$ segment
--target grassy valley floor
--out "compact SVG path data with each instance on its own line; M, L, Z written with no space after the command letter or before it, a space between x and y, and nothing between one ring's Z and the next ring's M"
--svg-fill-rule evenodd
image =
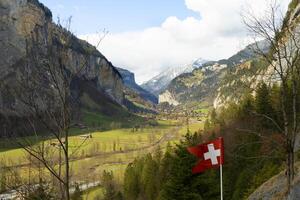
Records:
M73 130L73 136L69 137L70 151L70 161L72 182L85 183L93 183L99 181L104 170L113 172L115 179L122 184L124 172L128 164L132 162L137 157L153 152L158 148L164 149L168 143L173 144L180 140L187 130L187 125L181 123L183 120L158 120L156 126L150 126L130 128L118 128L104 131L86 130L81 135L79 130ZM2 147L0 153L0 164L6 167L8 173L14 173L19 178L19 184L38 181L36 180L41 174L49 180L52 180L47 171L41 166L21 148L15 148L11 145L6 145L7 149ZM55 145L55 140L51 139L45 140L39 138L29 137L27 138L22 138L22 141L27 140L33 143L37 147L42 144L48 146ZM48 159L51 158L53 162L53 166L57 169L58 159L59 154L57 149L53 148L48 149L52 149L47 153ZM189 129L193 132L203 128L203 123L196 120L190 120ZM93 195L101 193L101 187L87 190L85 194L90 199ZM3 141L4 144L12 141Z

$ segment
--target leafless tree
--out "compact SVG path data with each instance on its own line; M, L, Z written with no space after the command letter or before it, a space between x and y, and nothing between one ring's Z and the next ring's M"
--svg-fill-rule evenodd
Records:
M272 76L272 80L280 84L280 94L281 110L283 122L281 125L269 116L264 116L266 120L270 120L278 130L281 132L285 139L286 163L286 171L288 187L289 191L294 177L295 171L294 166L295 160L294 156L295 146L295 142L299 132L299 110L297 107L297 100L299 100L298 88L299 88L300 67L299 63L300 55L300 31L299 27L295 21L296 18L298 18L297 13L290 9L287 13L287 15L282 15L281 6L276 1L269 4L269 9L264 12L264 15L260 16L257 15L250 9L243 13L243 19L244 23L248 29L251 37L257 45L259 40L265 40L270 46L270 51L266 52L258 45L255 46L255 52L264 59L270 65L266 73Z
M6 92L15 97L17 102L14 108L15 114L23 116L27 121L23 129L28 129L26 132L34 133L36 140L23 137L14 141L19 145L33 158L43 165L59 184L59 188L61 192L61 199L70 199L70 157L74 155L86 140L83 141L73 152L69 152L69 136L72 125L72 120L74 108L78 105L78 95L72 94L72 81L78 78L82 78L89 64L90 60L91 51L95 51L88 45L84 45L80 46L84 52L77 67L70 66L69 57L70 48L78 48L73 46L76 39L74 35L70 32L71 18L69 18L66 23L65 28L60 28L54 29L52 35L48 35L48 30L37 28L26 41L26 56L25 60L26 64L23 71L16 80L17 85L10 86L8 83L1 83L1 87L5 88ZM106 30L99 40L98 46L103 39L107 34ZM47 137L41 137L40 131L47 132ZM46 138L51 140L45 142ZM41 34L47 37L40 37ZM57 158L49 156L59 156ZM62 27L59 23L58 27Z

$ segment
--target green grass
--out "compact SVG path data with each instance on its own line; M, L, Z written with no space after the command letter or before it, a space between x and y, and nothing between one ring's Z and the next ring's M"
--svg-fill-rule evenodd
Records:
M194 111L198 113L208 114L209 112L209 108L200 108Z
M193 123L189 125L189 129L191 133L193 133L199 130L199 129L203 129L203 123L201 122L196 122L198 123ZM179 131L179 132L182 136L186 134L187 132L187 127L186 125L182 127Z
M148 122L145 122L144 118L132 114L124 113L117 117L109 117L100 113L89 111L85 109L81 111L83 115L82 118L82 124L88 128L82 129L75 127L71 128L69 133L71 136L75 136L92 132L95 132L101 130L110 130L122 128L130 128L135 126L138 124L142 124L146 126ZM53 138L53 135L48 135L44 134L39 136L28 136L23 138L19 138L21 142L26 138L26 143L31 144L38 144L39 142ZM2 152L19 148L19 146L16 141L12 141L9 139L0 140L0 153Z
M88 155L93 153L93 151L98 152L104 152L123 151L148 145L150 143L159 139L168 128L147 128L134 132L130 129L119 129L108 131L99 132L95 132L91 133L92 138L86 140L84 137L78 136L74 136L69 138L70 146L71 153L74 147L75 150L80 144L84 142L84 143L81 149L85 151L84 156Z
M102 187L100 186L98 187L92 188L84 192L82 197L83 199L84 200L96 200L97 198L102 199L104 195L103 192L104 192Z
M74 153L73 157L77 159L81 159L87 157L91 157L98 154L100 159L106 162L111 162L118 161L127 162L128 158L131 160L135 157L134 153L121 153L130 150L149 146L153 143L157 141L168 131L172 128L174 128L173 121L158 121L158 125L155 127L146 127L133 132L133 128L124 128L112 130L104 131L99 131L91 132L92 138L86 139L81 135L74 134L69 137L69 148L70 154ZM28 159L26 156L26 154L22 148L17 148L8 150L3 149L0 153L0 159L7 165L12 166L17 165L24 164L28 163ZM32 143L36 145L41 144L42 138L36 138L36 142L32 136L27 138L30 141L35 141ZM43 141L46 145L52 143L57 142L53 139ZM113 155L109 155L110 159L104 158L105 156L101 156L101 154L109 153L113 153ZM57 152L51 152L53 157L57 156ZM76 161L80 166L80 161ZM78 150L78 148L81 144L81 146Z
M84 115L83 120L83 124L89 126L95 126L104 127L108 127L112 121L112 119L110 117L100 114L92 112L85 110L83 112Z
M133 128L121 128L113 130L99 131L91 132L92 138L87 139L86 142L82 134L81 135L75 134L69 137L70 153L71 155L74 151L73 160L70 161L72 181L85 181L92 182L101 180L101 176L104 170L113 172L114 176L119 183L122 183L125 170L128 164L136 158L155 151L157 149L157 145L152 145L163 137L168 139L162 141L159 146L163 149L167 146L167 142L173 144L179 141L186 132L186 125L179 128L177 126L178 122L174 120L159 120L157 126L153 127L148 126L133 132ZM12 149L10 150L0 152L0 160L6 164L4 165L13 166L28 163L28 159L23 149ZM199 122L191 122L189 127L191 132L201 129L203 125ZM24 166L18 171L22 179L26 180L28 176L28 166ZM47 154L53 160L58 157L58 152L55 150ZM44 141L45 145L55 141L53 139ZM32 169L31 174L37 174L38 169ZM48 172L44 169L45 177L49 177ZM77 150L77 147L85 141L83 145ZM88 196L93 195L98 192L94 191ZM168 137L164 137L167 133Z
M93 154L98 152L105 153L103 152L124 151L129 150L135 148L146 146L159 139L164 133L168 128L172 127L163 123L157 127L149 128L143 128L133 132L133 129L129 128L120 129L105 131L101 131L91 132L92 138L87 139L82 135L77 135L69 137L69 141L70 153L71 155L81 144L81 148L76 152L75 157L85 157ZM0 158L8 158L18 164L21 164L25 162L24 151L20 148L11 150L5 151L0 152ZM47 144L56 142L53 139L51 140L43 141ZM41 141L37 142L38 145ZM39 138L36 140L40 140Z
M97 128L103 130L107 130L114 129L122 127L123 128L128 128L133 126L137 124L140 124L144 122L143 118L132 114L126 113L120 113L120 115L111 117L99 113L93 112L86 109L82 110L83 115L83 119L82 120L83 124L91 128Z

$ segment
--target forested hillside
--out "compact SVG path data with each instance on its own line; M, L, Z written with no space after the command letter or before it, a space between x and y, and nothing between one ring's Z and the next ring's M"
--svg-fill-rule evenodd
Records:
M196 161L195 157L187 152L187 147L192 146L217 137L222 136L225 142L225 152L226 164L223 169L224 174L223 178L224 182L225 199L245 199L260 185L283 169L284 161L284 154L283 139L271 122L266 121L261 115L263 114L272 115L280 121L280 111L276 109L278 106L278 86L273 86L271 89L262 82L257 90L257 94L255 98L249 94L244 96L242 102L238 104L233 103L227 108L218 113L214 110L211 111L210 117L205 123L204 131L193 132L189 132L181 142L174 147L169 146L165 151L158 149L155 153L137 159L127 167L124 180L124 194L127 199L219 199L219 171L215 169L198 175L194 175L190 172Z
M259 57L255 51L255 47L259 47L263 52L267 52L269 47L267 41L259 41L248 46L234 55L227 59L223 59L218 61L211 61L203 64L201 67L197 68L190 73L186 73L179 76L172 80L166 89L159 95L161 104L163 102L168 102L172 105L172 102L177 102L183 104L195 101L201 101L212 102L217 97L223 95L227 97L229 94L220 89L230 87L239 89L243 92L243 87L238 84L234 85L228 79L234 80L243 82L243 76L247 79L256 78L256 71L260 66L255 67L248 66L247 72L243 74L244 71L238 74L234 72L240 69L246 68L247 63L251 62ZM239 94L238 92L235 93ZM219 99L216 100L220 101Z
M282 199L295 200L300 198L300 28L300 0L293 0L286 6L275 1L268 4L265 10L257 15L244 1L228 1L185 0L184 11L176 1L123 1L118 3L95 1L65 1L58 5L48 0L40 0L53 8L53 13L38 0L0 0L0 199L9 200L216 200L222 196L226 200L277 200ZM72 18L54 21L52 16L58 12L75 12L79 23L75 23L77 30L81 30L79 38L91 38L95 46L78 38L71 30ZM111 33L104 28L103 36L98 32L84 35L99 24L109 25L116 24ZM248 44L237 52L236 47L243 38ZM201 53L216 61L196 59ZM116 68L108 58L119 66L127 66L128 69ZM142 80L155 75L159 74L149 81ZM148 27L141 30L135 30L140 26ZM135 79L146 84L138 85ZM241 11L238 16L232 11Z
M298 103L299 97L299 74L294 70L298 69L298 56L297 49L298 41L297 22L298 14L297 9L298 1L292 1L287 15L274 34L274 38L268 41L271 45L270 52L255 44L251 46L261 50L255 56L244 60L239 63L224 67L217 65L211 71L198 69L189 74L182 75L174 79L169 86L169 92L173 98L170 102L184 103L195 100L206 100L210 101L216 97L214 104L215 108L211 109L209 116L204 125L204 130L193 133L188 131L184 139L174 147L168 147L163 153L158 151L154 154L138 159L127 167L124 182L124 195L130 199L220 199L219 181L220 175L218 170L211 170L194 176L190 171L197 161L193 156L188 153L187 147L208 141L218 137L223 137L225 142L225 164L223 169L224 187L224 199L247 199L250 195L256 199L264 198L268 199L285 198L292 191L290 198L296 198L297 188L293 188L292 183L297 187L297 180L294 182L295 172L294 164L298 159L298 135L292 129L297 130L298 119L300 108ZM279 182L274 182L272 186L263 186L258 193L251 195L259 186L280 172L285 174L285 182L280 190L276 188ZM248 25L250 30L263 32L269 21L258 22L254 17L254 26ZM214 87L214 93L206 92L208 87ZM267 37L273 33L261 33ZM155 169L156 173L148 169ZM207 94L211 95L208 100Z

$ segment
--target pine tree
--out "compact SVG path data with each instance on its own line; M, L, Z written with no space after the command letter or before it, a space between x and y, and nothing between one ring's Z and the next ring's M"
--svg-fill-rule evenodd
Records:
M246 94L242 100L241 105L239 109L239 118L242 118L243 119L253 115L250 114L254 111L254 100L252 95L251 94L247 94L247 96Z
M272 107L270 95L270 92L268 87L263 81L258 87L257 91L256 89L255 108L257 113L261 115L262 115L261 120L261 124L266 127L270 127L269 128L273 126L272 122L268 119L267 120L266 116L273 119L275 118L275 113Z
M159 165L163 156L163 154L159 145L155 150L153 159L156 161L158 165Z
M139 178L137 172L136 174L137 162L138 161L134 161L134 162L128 165L125 172L124 179L124 195L125 199L137 200L140 190Z
M105 190L104 193L104 200L118 200L122 199L122 197L121 193L117 191L117 187L115 182L114 181L113 173L112 172L108 172L104 170L102 176L102 184Z
M5 171L4 167L0 167L1 174L0 175L0 192L7 190L6 189L6 169Z
M277 123L282 127L284 125L282 124L283 122L281 108L280 88L281 87L276 84L274 84L271 89L270 94L270 99L273 110L275 116L274 117Z
M159 173L160 185L163 185L168 178L169 178L169 174L172 160L172 150L173 150L170 144L168 143L165 154L164 155L161 161L159 169Z
M156 198L158 191L157 184L158 186L158 165L156 161L152 158L151 154L148 154L146 157L142 173L142 183L144 187L144 191L145 197L149 200L153 200Z
M204 123L204 131L208 131L210 128L211 127L210 122L207 118Z
M210 121L212 125L216 125L218 123L217 114L215 109L214 107L211 111L210 116Z
M185 139L180 142L177 146L173 155L173 156L169 157L168 164L168 175L162 188L159 195L159 200L171 200L175 199L180 200L199 200L203 199L201 196L199 181L200 176L194 175L192 174L191 170L193 166L196 162L196 158L187 152L186 147L191 145L193 143L197 143L197 141L191 141L196 138L190 135L187 135Z

